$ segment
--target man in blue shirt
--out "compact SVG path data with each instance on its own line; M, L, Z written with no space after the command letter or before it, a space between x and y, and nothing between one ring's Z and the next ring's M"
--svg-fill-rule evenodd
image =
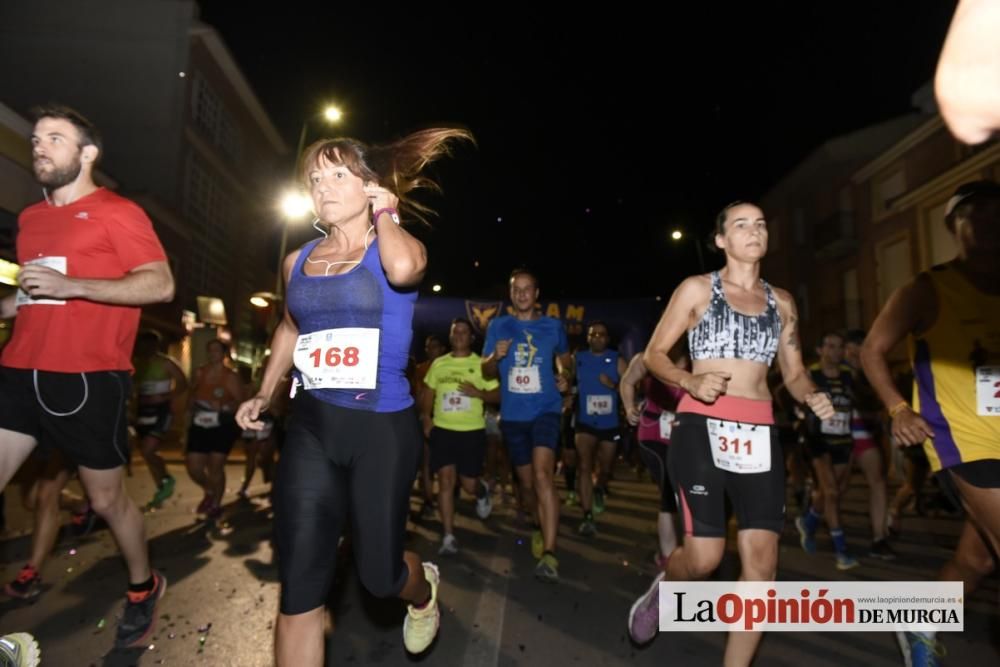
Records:
M538 560L535 573L540 580L552 582L558 579L558 563L555 553L559 514L559 501L554 486L554 471L560 431L561 393L567 391L571 362L565 330L559 320L541 315L536 308L539 293L537 277L527 269L516 269L510 276L510 294L514 314L499 317L490 322L483 350L483 375L487 378L499 378L501 385L501 428L505 444L520 481L525 506L535 508L539 529L532 534L532 554Z
M603 322L593 322L588 329L588 349L575 353L575 368L578 390L575 442L579 463L580 502L585 516L577 531L583 536L593 536L596 531L593 516L604 511L607 486L621 437L619 419L618 385L627 367L617 351L608 348L609 334L607 327ZM598 485L594 486L591 475L594 467L595 449L599 464Z

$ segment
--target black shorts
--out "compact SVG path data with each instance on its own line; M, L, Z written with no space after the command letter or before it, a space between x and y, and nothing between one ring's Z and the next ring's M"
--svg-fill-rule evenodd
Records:
M588 425L584 424L578 422L575 428L576 432L594 436L597 438L598 442L612 442L617 443L621 441L621 431L619 427L607 429L598 429Z
M668 467L686 535L701 537L726 537L725 497L729 497L741 529L763 529L782 534L784 525L785 481L784 462L776 428L770 428L770 470L762 473L740 474L715 467L705 416L681 412L671 434L671 443L668 448Z
M61 373L0 367L0 428L31 436L44 448L57 448L73 464L96 470L114 469L127 463L129 455L126 412L126 402L131 390L131 380L128 371L100 371L81 373Z
M940 471L936 474L936 478L942 491L947 495L949 500L958 508L962 507L961 494L953 476L960 477L963 481L972 486L985 489L994 488L1000 488L1000 459L984 459L976 461L962 463Z
M776 425L775 427L778 431L779 442L782 444L783 449L787 451L792 449L796 446L798 439L798 434L793 425Z
M266 440L271 437L275 429L275 418L266 413L259 416L259 421L263 422L263 428L259 430L247 429L241 431L241 438L246 441L257 442Z
M423 437L412 407L397 412L381 413L340 407L323 402L304 390L294 400L294 412L288 417L286 438L274 486L274 530L281 584L280 611L284 614L299 614L324 605L333 580L338 540L350 519L355 562L363 585L376 597L397 597L409 575L403 556L411 486L421 460Z
M172 423L172 410L171 401L161 403L145 405L139 405L135 428L137 433L140 438L150 437L161 438L169 431Z
M486 446L486 437L484 429L469 431L457 431L434 427L431 431L429 440L430 454L429 464L432 472L436 472L445 466L455 466L459 475L466 477L479 477L482 473L485 458Z
M232 448L235 440L241 436L242 431L235 422L234 413L219 412L218 426L207 428L192 424L189 428L187 442L187 453L215 453L228 455Z
M575 416L573 412L562 413L560 428L560 433L561 447L566 450L575 451Z
M668 457L669 445L657 440L639 441L639 454L644 464L660 490L660 512L677 513L677 504L668 469Z
M806 438L805 447L805 453L810 460L820 458L826 454L830 454L832 465L845 465L849 463L853 448L853 441L849 440L843 443L833 443L830 440L819 435L811 435Z

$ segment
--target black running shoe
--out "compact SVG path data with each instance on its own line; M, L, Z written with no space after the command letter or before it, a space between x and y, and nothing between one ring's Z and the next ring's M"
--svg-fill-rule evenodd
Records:
M72 515L68 529L71 535L76 538L81 538L90 534L95 527L99 517L89 506L87 510Z
M888 544L886 539L883 538L872 543L868 556L884 560L892 560L896 558L896 555L893 549Z
M9 596L24 599L32 599L38 596L42 591L42 580L37 570L31 564L26 564L19 572L14 580L8 583L4 588L5 593Z
M144 598L136 602L134 593L129 593L127 599L123 615L118 625L116 640L116 647L124 648L140 644L151 634L154 626L158 601L162 598L167 586L167 580L162 574L153 569L154 586L153 591Z

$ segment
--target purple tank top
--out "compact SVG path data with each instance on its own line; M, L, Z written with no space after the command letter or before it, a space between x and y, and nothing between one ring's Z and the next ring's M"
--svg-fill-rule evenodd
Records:
M374 328L379 330L378 357L375 388L366 390L333 388L311 389L311 395L323 401L342 407L377 412L394 412L410 407L413 401L405 375L412 335L412 322L417 293L416 289L398 290L389 284L382 266L376 237L366 252L360 264L347 273L330 276L308 276L302 271L306 258L321 239L314 240L303 246L291 273L287 289L287 303L289 311L301 334L340 328ZM301 381L301 373L296 369L293 374Z

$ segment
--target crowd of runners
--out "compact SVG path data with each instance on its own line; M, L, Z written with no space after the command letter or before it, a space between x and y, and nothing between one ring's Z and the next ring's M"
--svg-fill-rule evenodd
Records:
M62 508L71 512L73 530L85 533L101 520L112 533L125 561L128 582L115 645L139 645L149 635L168 582L150 563L142 509L123 489L132 447L141 454L156 486L143 508L159 508L174 492L176 477L157 450L166 437L183 441L186 473L204 492L195 512L212 522L224 514L227 457L237 441L246 449L246 471L237 495L245 496L257 466L271 485L276 556L281 588L274 657L279 665L321 665L324 653L324 610L342 538L349 534L361 583L377 597L399 597L408 604L403 627L405 650L417 655L432 645L440 625L439 583L461 547L455 528L455 513L467 505L484 521L507 491L532 528L533 575L543 584L559 584L559 514L573 516L576 540L593 540L602 531L602 514L615 493L615 462L630 449L640 458L660 493L648 512L655 529L657 575L631 606L613 610L639 646L654 640L660 619L658 583L707 579L723 559L729 523L735 520L742 580L772 581L777 576L779 537L791 521L805 551L846 572L865 559L893 560L891 539L931 474L942 504L964 515L961 536L939 578L962 581L969 592L993 571L1000 542L1000 404L993 386L1000 372L1000 184L977 180L960 186L946 205L945 223L959 250L954 259L918 275L892 295L868 331L831 330L803 344L793 296L760 276L769 236L765 214L754 202L736 201L719 211L710 242L721 258L721 269L679 283L645 349L626 360L611 344L614 332L607 322L587 322L585 341L571 339L560 320L541 314L539 277L530 268L514 267L508 278L510 307L480 332L464 317L426 341L427 360L415 368L411 358L413 308L428 259L424 246L400 222L426 213L413 191L431 185L424 168L472 136L464 130L430 128L382 146L345 139L321 140L303 151L299 176L312 198L319 238L290 253L282 266L287 295L261 378L235 366L225 340L211 340L204 351L207 362L188 374L169 356L160 333L140 329L140 306L173 299L174 279L151 222L138 205L93 182L104 146L98 129L74 109L54 105L36 109L31 137L33 169L45 197L18 218L19 290L0 302L0 316L16 323L0 359L0 490L16 477L35 518L30 559L4 588L8 596L29 599L41 595L41 571L56 542ZM870 548L850 552L841 515L842 499L854 466L867 482ZM947 115L959 133L995 130L1000 121L966 98L944 62L939 79ZM440 521L439 565L403 548L414 487L424 497L423 517ZM905 632L898 637L906 664L935 665L942 649L933 633ZM0 664L37 664L39 648L27 632L0 637ZM762 635L748 631L729 635L724 664L750 665ZM888 497L885 459L897 447L904 449L909 476L894 498ZM944 56L960 59L969 25L961 5ZM889 351L906 340L912 356L909 378L890 369ZM816 535L825 529L833 553L819 554ZM83 496L65 489L75 475Z

